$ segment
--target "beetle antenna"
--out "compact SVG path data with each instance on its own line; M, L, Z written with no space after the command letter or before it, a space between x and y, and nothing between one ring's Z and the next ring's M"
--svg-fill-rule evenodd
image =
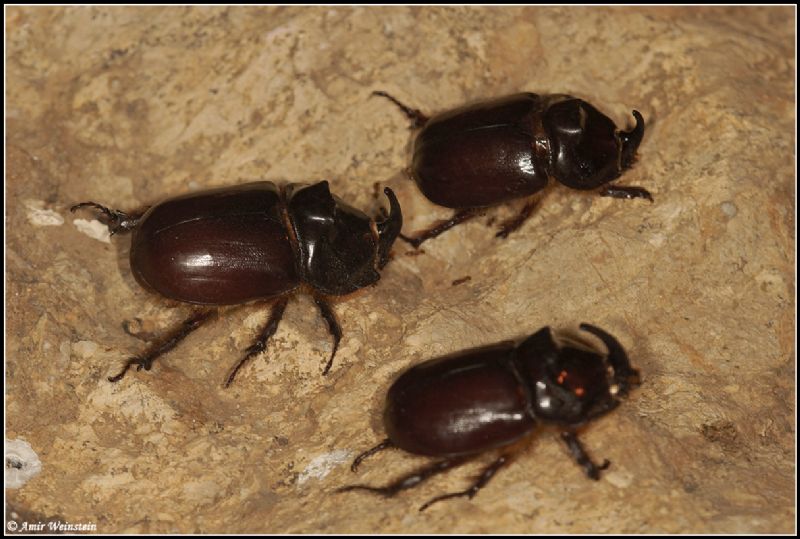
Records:
M608 360L614 371L614 380L618 387L617 395L621 397L626 395L631 386L635 386L640 384L640 376L639 371L631 366L628 356L621 344L611 335L598 327L584 323L579 326L582 330L589 332L599 338L606 346L608 350Z
M645 127L644 119L639 111L633 109L632 113L636 120L636 126L631 130L626 132L624 131L619 133L619 137L622 143L621 160L621 164L623 169L630 167L633 163L636 152L643 138Z
M377 269L381 269L387 264L391 247L399 234L401 230L403 221L402 211L395 194L390 188L386 187L383 192L389 200L390 206L389 215L382 221L376 223L378 234L378 252Z

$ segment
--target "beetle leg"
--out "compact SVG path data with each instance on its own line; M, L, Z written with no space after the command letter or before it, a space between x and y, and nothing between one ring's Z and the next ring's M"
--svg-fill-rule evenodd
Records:
M436 237L455 226L464 222L480 214L482 210L481 208L467 208L456 211L449 220L443 221L414 237L409 237L402 234L399 237L417 249L423 242Z
M83 202L71 207L70 211L74 213L77 210L84 207L91 207L97 209L100 213L98 220L107 226L111 235L121 232L126 232L135 228L143 213L131 214L127 214L121 211L110 209L94 202Z
M391 101L400 108L412 123L412 128L417 129L423 127L428 122L429 118L418 109L413 109L405 105L385 91L373 91L372 95L384 97Z
M467 497L471 499L488 483L500 468L506 464L509 459L508 455L502 455L488 466L484 469L473 485L463 491L437 496L428 501L420 507L419 511L423 511L435 503L444 500L459 497Z
M323 371L323 375L327 375L332 366L333 360L338 348L342 335L342 331L334 312L329 303L323 298L319 296L314 296L314 300L318 307L322 316L328 325L329 331L334 340L333 349L332 353Z
M338 493L359 490L371 492L386 497L391 497L403 490L415 487L431 477L444 472L450 469L465 463L468 459L462 458L454 458L439 461L410 473L383 487L375 487L367 485L351 485L339 488L335 491Z
M226 388L230 386L241 367L254 356L262 352L266 349L266 344L269 339L276 331L281 320L288 302L288 296L280 299L273 304L269 318L262 331L251 346L247 348L244 357L238 361L230 371L223 386Z
M514 217L501 223L500 228L495 237L506 239L510 233L519 229L530 216L537 205L537 200L531 200L525 204L518 214Z
M380 443L374 447L358 455L354 460L351 466L351 471L356 472L359 465L367 458L371 456L380 451L390 448L396 447L394 443L388 438L386 438Z
M600 196L624 199L643 198L649 200L652 204L653 198L649 191L641 187L629 186L607 186L599 191Z
M599 480L600 476L600 471L607 469L611 463L607 459L599 466L594 463L586 452L584 448L573 432L566 431L561 433L561 438L567 445L574 460L582 467L589 478L595 480Z
M129 369L135 365L138 370L150 370L152 366L153 361L165 353L173 349L177 344L202 325L213 315L217 313L217 309L211 309L197 311L188 319L158 342L154 344L141 355L132 357L128 359L122 371L118 374L107 379L111 382L116 382L122 379Z

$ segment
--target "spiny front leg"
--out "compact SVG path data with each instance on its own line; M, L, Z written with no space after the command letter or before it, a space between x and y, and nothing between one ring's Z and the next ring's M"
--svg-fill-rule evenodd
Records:
M466 462L466 458L457 458L441 460L403 476L390 484L383 487L375 487L367 485L351 485L339 488L335 492L340 493L358 490L365 491L380 495L384 497L391 497L403 490L415 487L434 476L447 471Z
M575 434L576 433L566 431L561 433L561 437L568 447L573 458L584 470L586 474L590 479L599 480L600 476L600 471L607 469L611 463L606 458L600 466L596 465L589 456Z
M462 223L480 214L484 210L477 208L467 208L456 211L450 219L440 222L429 229L424 231L413 237L409 237L402 234L399 237L411 245L415 248L419 248L422 243L438 236L457 225Z
M331 355L323 371L323 375L327 375L332 366L334 357L338 349L339 344L343 334L334 312L332 308L325 298L318 296L314 296L314 300L318 307L323 318L327 323L330 333L334 339L333 350Z
M121 372L114 376L107 378L111 382L117 382L122 379L130 368L135 365L138 370L150 370L154 360L173 349L184 339L191 333L200 327L214 315L218 312L215 308L206 310L200 310L195 312L177 327L147 349L143 354L129 358Z
M268 321L261 332L250 347L248 347L243 358L238 361L230 370L223 387L227 388L231 385L236 375L243 365L256 355L264 351L268 340L273 336L277 329L282 318L289 299L287 296L279 299L273 304Z
M72 213L81 208L90 207L99 211L97 219L108 227L110 235L114 235L118 232L126 232L136 228L143 213L130 214L117 210L111 209L94 202L85 202L74 205L69 209Z

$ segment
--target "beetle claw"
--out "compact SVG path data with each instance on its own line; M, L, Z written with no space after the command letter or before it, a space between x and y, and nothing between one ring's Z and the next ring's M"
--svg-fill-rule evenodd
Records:
M136 214L130 215L124 212L118 210L110 209L97 203L89 201L80 203L72 206L69 211L73 213L79 209L85 207L90 207L96 209L99 213L96 219L107 226L111 237L119 232L124 232L134 229L138 224L141 214Z

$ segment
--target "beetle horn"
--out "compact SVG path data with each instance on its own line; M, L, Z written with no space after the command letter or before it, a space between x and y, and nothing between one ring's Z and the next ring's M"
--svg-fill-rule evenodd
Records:
M645 126L644 120L640 112L634 109L632 112L636 120L636 125L632 130L620 132L619 137L622 143L621 158L621 164L623 169L630 167L632 164L637 150L643 138Z
M378 269L382 269L388 261L390 249L392 245L401 231L403 221L401 208L397 199L394 193L390 188L386 187L383 192L389 200L390 206L390 210L388 215L382 222L376 222L378 234Z
M589 332L599 338L606 346L608 350L608 361L614 371L614 381L618 387L617 396L625 396L632 385L633 386L640 385L640 375L638 370L633 368L624 349L617 339L598 327L584 323L579 326L582 330Z

